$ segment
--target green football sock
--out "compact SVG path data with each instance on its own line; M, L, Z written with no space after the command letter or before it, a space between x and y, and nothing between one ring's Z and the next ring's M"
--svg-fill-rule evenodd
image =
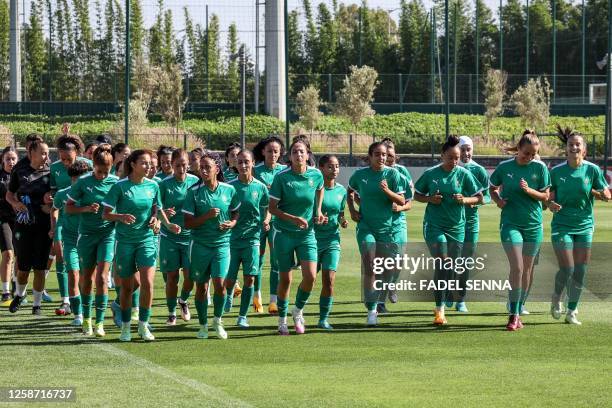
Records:
M213 294L214 317L221 318L223 314L223 312L225 301L225 296L223 295Z
M145 322L145 323L149 321L151 314L151 309L149 308L148 308L143 307L139 308L139 321L141 322Z
M138 308L139 306L140 292L140 288L137 288L132 294L132 307L134 307Z
M297 293L296 296L295 305L297 309L303 309L308 300L310 296L311 292L307 292L298 287Z
M244 287L241 296L241 303L239 312L239 316L241 316L246 317L254 296L254 292L255 290L253 286L249 286L251 287Z
M68 275L65 270L65 266L63 262L56 262L56 274L58 283L59 293L62 298L69 296L68 289Z
M333 302L333 297L327 297L321 296L319 302L319 306L320 310L319 319L322 320L327 320L331 311L332 306Z
M287 316L288 303L289 303L288 299L281 299L280 296L277 300L277 302L279 317L283 318Z
M176 310L177 302L177 297L166 298L166 302L168 310L168 311L170 314L174 314Z
M270 274L270 294L273 295L277 295L278 286L279 280L279 275L278 271L274 270L271 269Z
M557 297L560 297L563 292L568 284L568 280L572 275L575 269L571 267L561 267L557 272L555 276L555 283L554 292Z
M199 324L202 325L206 325L207 323L207 315L208 301L206 295L203 300L198 300L196 297L195 304L195 305L198 315Z
M130 307L126 309L121 309L121 319L123 323L130 323L131 321L132 308Z
M105 312L108 304L108 296L107 294L103 294L101 295L95 295L95 304L96 314L95 321L96 323L100 323L104 321L105 316Z
M587 264L575 264L574 274L570 278L568 282L568 309L573 311L577 309L577 307L584 285L584 281L587 270Z
M89 294L85 295L84 293L82 296L81 294L82 301L83 315L84 319L88 319L91 317L92 301L92 296Z
M76 316L78 315L82 315L83 314L83 310L81 301L81 297L82 296L78 295L69 298L70 305L72 313Z
M255 292L256 292L260 291L261 285L261 280L262 282L261 275L262 274L259 274L255 276L254 291Z
M180 297L183 302L186 302L189 298L191 294L191 291L181 290L181 292Z

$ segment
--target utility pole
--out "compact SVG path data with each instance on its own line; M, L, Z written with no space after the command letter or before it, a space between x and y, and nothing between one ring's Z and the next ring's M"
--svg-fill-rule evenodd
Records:
M446 138L448 138L450 131L449 113L450 107L449 103L450 95L450 53L449 20L449 0L445 0L445 61L446 69L445 76L446 80L445 87L445 133Z
M129 114L130 92L130 83L131 57L130 53L131 49L130 28L130 0L125 0L125 64L125 92L124 115L124 135L125 143L129 144Z
M21 43L19 21L19 0L10 0L10 61L9 65L10 75L10 81L9 100L12 102L21 102L22 98L21 87Z
M52 54L53 30L52 7L50 0L48 4L49 28L49 35L48 58L48 87L49 85L48 92L48 101L52 101Z

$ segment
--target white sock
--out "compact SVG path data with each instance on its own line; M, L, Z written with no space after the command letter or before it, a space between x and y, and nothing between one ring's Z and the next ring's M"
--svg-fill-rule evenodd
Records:
M17 283L16 286L16 294L21 297L25 297L27 288L27 283L25 284L21 284Z
M375 310L368 310L368 315L376 315L377 313L377 311Z
M69 297L62 297L62 303L69 303Z
M175 316L176 318L176 311L170 313L171 316Z
M258 290L254 295L254 297L260 299L262 298L261 294L261 290Z
M122 322L122 330L123 328L127 328L129 329L131 325L131 322Z
M78 315L77 316L76 314L75 319L81 319L81 320L83 319L83 315L81 314Z
M33 305L34 307L39 306L41 306L42 300L42 291L37 291L33 289L32 291L33 293Z
M5 293L9 293L10 291L10 282L2 282L2 292Z
M287 323L287 317L279 317L279 325L284 325L282 324L286 325Z
M47 279L49 272L49 270L45 270L45 280ZM50 257L50 259L55 259L55 257Z
M444 305L440 306L436 306L436 311L439 311L444 312L445 308L444 310Z
M277 303L277 295L270 295L270 303Z

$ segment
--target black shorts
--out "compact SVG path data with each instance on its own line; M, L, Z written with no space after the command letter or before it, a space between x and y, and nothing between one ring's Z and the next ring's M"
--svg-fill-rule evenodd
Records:
M0 252L2 252L14 249L14 237L13 233L14 229L14 223L10 221L0 221Z
M29 225L15 223L14 240L18 267L19 271L42 270L46 270L49 258L51 248L52 240L49 236L50 224L49 216L38 218L36 223Z

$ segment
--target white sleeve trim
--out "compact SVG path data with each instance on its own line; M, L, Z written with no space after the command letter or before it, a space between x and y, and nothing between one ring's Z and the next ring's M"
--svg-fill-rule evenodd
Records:
M108 207L112 209L115 209L115 206L110 205L110 204L103 201L102 204L104 206Z
M184 209L182 209L182 212L190 215L194 216L194 213L192 212L190 212Z
M273 199L277 201L280 201L280 198L277 197L270 194L269 193L269 198Z
M239 202L237 206L234 208L229 210L233 212L234 211L239 210L237 209L241 206L241 202Z

